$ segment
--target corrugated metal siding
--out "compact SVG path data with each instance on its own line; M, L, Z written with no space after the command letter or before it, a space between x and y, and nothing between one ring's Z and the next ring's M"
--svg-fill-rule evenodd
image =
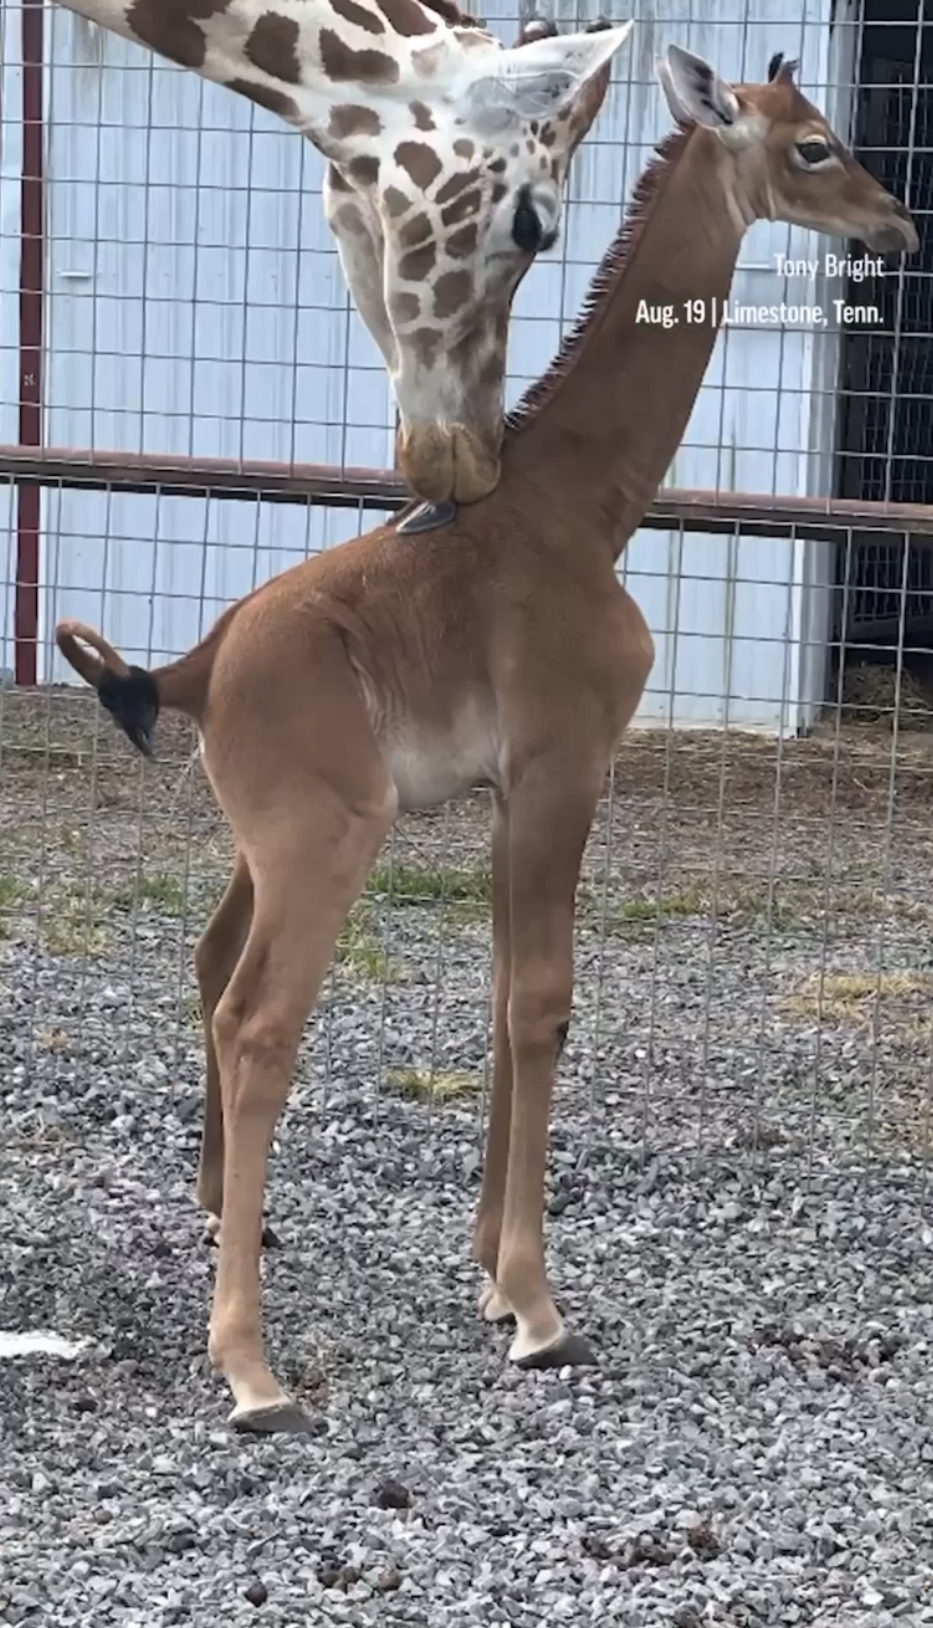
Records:
M320 206L322 162L311 146L247 103L159 62L115 37L97 36L103 66L95 64L87 33L72 15L54 7L49 15L49 338L47 439L57 444L368 464L390 462L392 410L377 350L351 310ZM720 721L766 729L798 727L822 693L824 593L804 602L804 583L824 581L828 567L809 544L638 532L620 567L656 635L657 661L640 718L696 725ZM232 598L304 553L349 536L356 518L340 511L70 492L47 496L44 627L65 613L106 621L108 635L138 659L178 652ZM619 221L622 204L670 119L654 78L654 60L674 39L711 58L728 79L760 79L774 49L802 58L801 82L824 102L833 71L827 0L756 0L737 26L735 0L707 0L704 19L686 26L679 2L635 6L638 23L595 131L576 159L561 256L538 262L518 294L510 348L509 401L548 363ZM811 386L834 375L826 337L761 329L721 334L669 484L764 491L827 492L834 422L832 403L815 414ZM782 287L772 273L774 253L813 256L814 234L760 222L747 238L734 292L737 299L813 298L813 290ZM514 0L494 0L484 15L506 40L514 36ZM562 26L585 20L599 8L588 0ZM66 677L56 660L47 676Z

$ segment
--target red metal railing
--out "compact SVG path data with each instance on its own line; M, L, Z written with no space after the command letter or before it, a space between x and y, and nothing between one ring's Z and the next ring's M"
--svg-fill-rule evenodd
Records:
M402 478L394 470L290 464L258 460L199 459L124 452L0 445L0 481L20 488L14 639L16 682L34 686L37 672L39 494L43 486L182 494L219 499L281 502L394 512L411 500ZM666 488L659 493L642 523L647 528L765 536L797 535L831 541L846 532L933 536L933 507L836 499ZM28 505L23 523L23 494L35 494L35 506Z
M42 439L42 392L44 269L43 0L22 0L21 25L22 59L22 123L21 236L19 288L19 438L23 448L40 448ZM36 684L39 595L39 543L41 492L39 480L25 480L18 484L16 512L15 669L17 684Z
M390 469L209 458L0 444L0 482L40 486L62 486L241 499L260 497L272 501L394 511L412 500L400 474ZM664 488L658 495L642 523L652 529L734 530L763 535L779 535L795 529L809 537L838 534L840 528L891 533L933 534L933 506L695 489Z

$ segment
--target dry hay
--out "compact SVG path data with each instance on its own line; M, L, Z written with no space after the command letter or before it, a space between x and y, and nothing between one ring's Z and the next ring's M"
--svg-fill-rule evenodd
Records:
M902 668L899 676L893 663L858 662L847 664L843 675L842 696L842 712L844 721L854 724L883 724L893 730L895 717L900 727L924 728L933 726L933 694L928 684L910 670Z

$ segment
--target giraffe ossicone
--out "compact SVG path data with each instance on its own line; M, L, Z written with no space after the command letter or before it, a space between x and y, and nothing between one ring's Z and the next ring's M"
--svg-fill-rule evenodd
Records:
M542 18L526 23L515 46L507 48L449 0L57 0L65 8L257 103L302 132L328 159L323 204L353 301L385 360L400 418L398 459L416 494L431 501L475 502L497 484L504 415L504 378L509 319L514 293L537 253L556 242L569 163L606 96L612 58L630 35L631 22L562 35Z

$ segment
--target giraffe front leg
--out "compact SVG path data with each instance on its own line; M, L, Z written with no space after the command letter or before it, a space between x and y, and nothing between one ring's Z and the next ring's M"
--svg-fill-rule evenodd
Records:
M496 1280L507 1172L511 1114L512 1060L508 1029L508 1008L510 969L510 925L507 805L499 796L493 795L492 860L493 957L493 1074L481 1193L474 1227L473 1254L489 1278L479 1297L478 1311L484 1320L495 1325L510 1321L514 1313L498 1286Z
M548 1283L544 1246L544 1198L551 1106L557 1057L567 1033L573 994L573 936L575 897L583 852L604 780L605 754L575 749L556 756L541 754L522 774L508 798L508 846L510 918L510 972L508 996L508 1031L512 1068L508 1155L495 1273L496 1289L515 1316L515 1332L508 1359L521 1369L593 1364L595 1358L586 1340L567 1330Z

